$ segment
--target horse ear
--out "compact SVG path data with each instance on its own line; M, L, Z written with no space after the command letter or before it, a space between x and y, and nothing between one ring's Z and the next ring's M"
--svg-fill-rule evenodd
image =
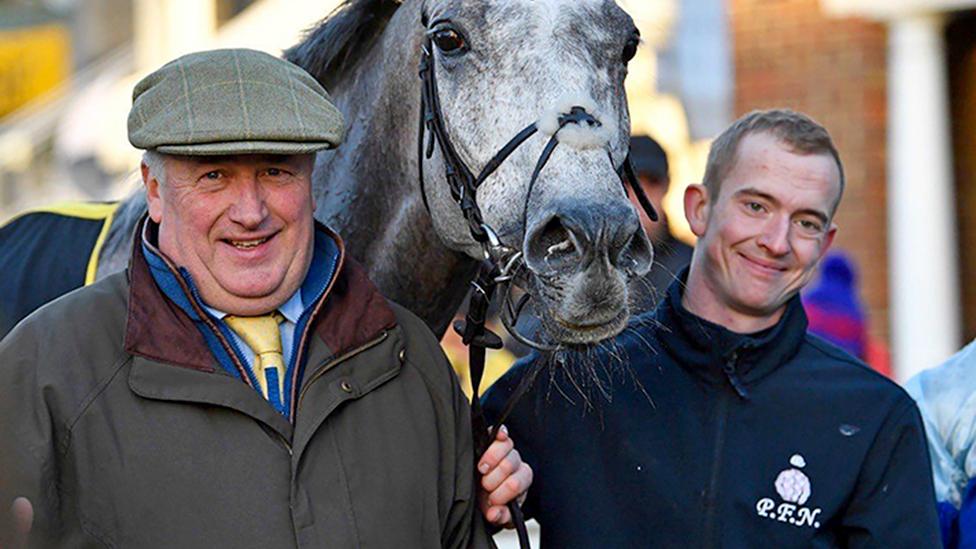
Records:
M283 57L306 70L328 89L336 82L363 57L388 24L391 17L402 4L402 0L346 0L330 14L307 33L301 42L283 52Z

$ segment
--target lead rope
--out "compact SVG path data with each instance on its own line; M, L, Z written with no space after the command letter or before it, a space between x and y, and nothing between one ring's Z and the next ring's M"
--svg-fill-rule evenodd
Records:
M469 346L469 366L472 395L471 410L472 433L475 441L476 457L480 457L494 439L500 426L504 424L518 402L533 384L541 368L535 368L527 375L521 379L515 391L508 398L502 412L493 426L488 426L479 398L480 387L484 372L486 349L503 349L503 342L499 336L486 327L487 311L501 275L494 261L486 260L481 263L478 274L472 284L472 292L470 297L468 310L464 320L457 320L452 327L462 337L462 342ZM520 549L532 549L523 513L517 501L507 503L517 535Z
M493 261L486 259L481 263L478 274L472 284L472 291L465 319L456 321L453 327L469 350L469 363L472 394L471 409L472 434L474 439L476 461L487 449L496 434L496 426L489 428L480 402L479 391L484 372L486 349L500 349L504 346L501 338L486 327L487 311L497 284L495 280L499 272ZM524 517L517 501L512 501L507 504L517 533L520 548L531 549ZM506 414L495 424L500 426L506 418Z

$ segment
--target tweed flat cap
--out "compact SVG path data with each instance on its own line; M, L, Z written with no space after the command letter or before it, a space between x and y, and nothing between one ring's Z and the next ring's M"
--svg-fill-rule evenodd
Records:
M338 146L344 136L344 120L325 90L312 76L296 65L263 52L245 49L224 49L189 54L168 63L139 82L133 90L133 104L128 117L129 142L138 149L154 149L161 153L180 155L283 154L302 154Z

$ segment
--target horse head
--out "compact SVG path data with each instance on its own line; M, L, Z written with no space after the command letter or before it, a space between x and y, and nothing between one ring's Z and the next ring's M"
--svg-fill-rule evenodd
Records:
M534 308L552 342L589 345L622 331L629 316L628 281L649 271L653 251L621 184L621 168L628 154L630 125L623 82L631 59L640 38L631 18L611 0L413 0L402 3L391 0L349 0L301 44L286 52L286 57L308 69L330 89L351 122L350 138L370 134L320 163L320 170L336 172L338 166L358 166L359 184L376 177L362 176L373 168L349 147L369 147L383 152L372 159L386 164L379 177L407 180L383 192L407 192L413 199L407 211L429 216L426 222L446 248L480 260L485 251L458 205L457 187L452 191L444 165L454 159L474 177L483 174L474 196L483 221L507 248L521 253L520 282L535 299ZM436 92L425 97L428 107L434 100L441 131L439 145L418 159L421 83L416 68L424 57L435 79ZM529 124L536 129L489 174L483 173L494 157ZM342 197L336 181L325 193L333 201ZM385 112L365 112L363 104ZM325 218L350 216L336 211Z

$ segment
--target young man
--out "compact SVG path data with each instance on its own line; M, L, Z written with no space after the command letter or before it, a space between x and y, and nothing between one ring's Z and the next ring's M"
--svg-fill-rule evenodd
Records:
M735 123L713 142L703 185L691 185L685 193L685 213L698 240L690 266L670 288L654 314L642 317L602 351L583 357L532 358L516 367L485 396L489 415L496 415L522 378L550 362L556 370L543 373L506 423L523 456L537 473L525 509L540 522L544 547L860 547L919 548L939 546L938 531L922 427L916 406L902 389L837 348L806 332L806 320L798 295L837 233L832 221L843 191L844 177L838 154L826 130L802 114L776 110L751 113Z
M33 524L31 546L212 547L467 547L490 543L478 520L473 450L466 402L435 338L418 318L384 299L345 251L340 237L314 221L311 182L315 151L340 145L344 122L323 88L308 74L288 62L252 50L221 50L187 55L162 67L136 85L129 120L129 141L146 152L142 170L150 210L138 233L128 269L50 303L20 323L0 346L0 507L11 506L19 534ZM507 488L525 481L517 472L525 470L507 439L493 444L491 464L513 473ZM502 504L516 495L492 492Z

